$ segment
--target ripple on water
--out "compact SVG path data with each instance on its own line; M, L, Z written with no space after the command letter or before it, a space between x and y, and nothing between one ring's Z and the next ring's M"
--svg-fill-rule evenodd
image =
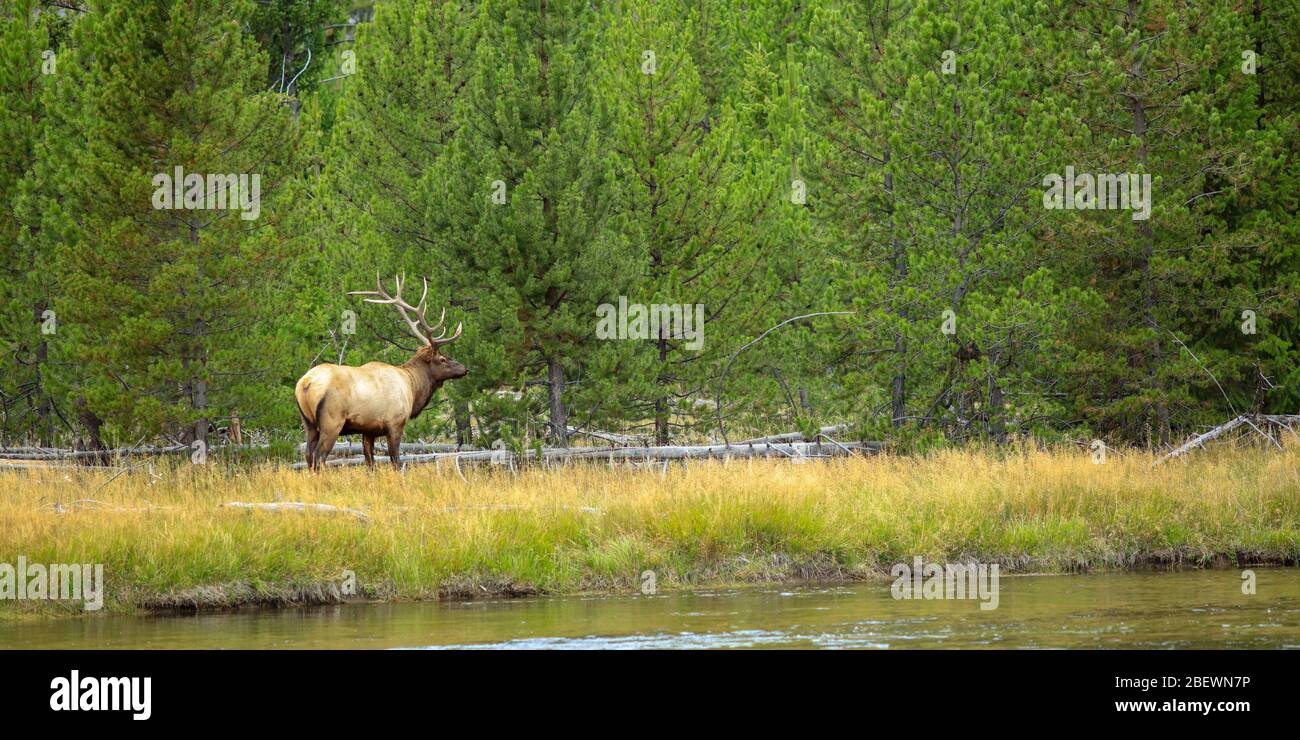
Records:
M1179 648L1198 647L1300 648L1300 568L1257 568L1257 594L1242 595L1237 570L1003 578L997 609L981 610L978 600L894 600L886 580L848 585L720 588L640 594L587 595L453 603L356 604L172 617L106 616L92 619L19 622L0 630L0 647L51 648L93 645L98 647L239 648L584 649L803 648Z

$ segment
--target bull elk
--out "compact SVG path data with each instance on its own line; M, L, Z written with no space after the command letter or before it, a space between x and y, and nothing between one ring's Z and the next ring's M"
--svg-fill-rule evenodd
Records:
M312 367L296 384L295 395L306 433L306 461L309 468L318 469L328 457L339 435L361 434L367 466L374 467L374 440L381 435L386 436L389 458L395 467L399 466L399 447L405 424L420 414L436 391L445 381L463 377L468 373L464 366L442 353L441 348L459 338L463 332L460 323L449 338L443 329L446 311L435 326L429 326L425 317L428 289L427 278L419 305L413 307L402 298L402 277L395 277L395 295L388 295L377 275L375 291L353 291L348 294L367 296L366 303L394 305L411 332L423 344L410 360L399 366L373 361L359 367L325 364Z

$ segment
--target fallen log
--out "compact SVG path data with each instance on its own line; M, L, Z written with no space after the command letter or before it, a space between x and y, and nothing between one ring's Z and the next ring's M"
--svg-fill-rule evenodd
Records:
M71 465L57 465L47 464L52 461L16 461L0 458L0 471L35 470L64 470L73 471L81 469L81 466Z
M790 432L751 439L733 443L735 445L780 442L813 441L815 440L806 440L802 432ZM847 430L848 424L836 424L819 428L819 434L829 436L841 433Z
M620 445L635 445L642 444L646 438L619 434L597 430L584 430L574 427L567 427L569 435L576 435L585 436Z
M447 443L403 442L400 446L402 450L408 450L422 452L455 452L480 449ZM363 451L362 443L358 441L349 441L337 443L330 453L334 455L361 455ZM382 450L384 455L388 454L386 443L376 442L375 449L376 456ZM301 443L296 447L299 453L305 452L306 447L305 443Z
M462 462L489 462L503 465L530 460L553 461L583 460L601 462L637 460L642 461L659 461L701 459L733 459L767 457L794 459L822 458L880 451L885 445L880 442L854 442L842 443L792 442L788 443L720 444L712 445L602 448L544 448L539 457L534 450L527 450L521 456L505 450L479 450L450 453L417 454L399 458L402 464L436 463L443 460ZM328 466L352 466L364 464L364 459L358 458L328 459L324 464ZM307 466L302 462L291 465L291 469L302 469Z
M222 507L241 508L268 511L313 511L325 513L342 513L354 516L364 520L369 516L360 510L344 507L339 507L327 504L317 503L291 502L236 502L223 503Z
M1252 422L1263 422L1288 427L1293 424L1300 424L1300 415L1247 415L1243 414L1202 434L1195 437L1156 461L1157 465L1201 447L1207 442L1211 441L1242 425L1248 425L1259 431Z
M1206 442L1210 441L1246 423L1247 417L1243 414L1205 433L1195 437L1169 453L1157 462L1162 463L1182 455L1191 450L1201 446Z
M45 504L43 508L48 508L57 513L66 513L76 510L85 510L97 512L115 513L122 512L149 512L174 509L174 506L159 506L149 505L142 507L126 507L111 505L92 499L79 499L70 502L66 505L58 501Z
M845 454L849 451L878 451L883 445L879 443L849 443L843 446L811 442L799 442L779 443L724 444L689 446L667 446L605 449L593 448L581 448L545 450L543 455L549 458L636 460L709 459L761 457L826 457Z
M0 451L0 458L12 460L65 460L99 458L126 457L134 455L143 456L187 452L191 450L189 446L177 445L168 447L122 448L99 450L63 450L32 452L16 452Z
M59 448L38 448L26 447L0 448L0 460L44 461L98 459L139 456L149 456L192 452L192 448L184 445L173 445L97 450L75 450ZM452 452L474 449L447 443L431 443L413 442L403 443L402 448L422 452ZM272 445L262 444L241 445L212 445L208 447L209 454L215 454L224 450L244 450L248 451L269 449ZM341 455L362 454L363 450L360 442L347 441L337 445L331 453ZM387 454L386 444L376 444L376 454ZM298 444L299 453L305 451L305 444Z

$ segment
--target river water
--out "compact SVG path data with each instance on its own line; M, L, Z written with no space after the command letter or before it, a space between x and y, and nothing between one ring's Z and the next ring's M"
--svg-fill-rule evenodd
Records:
M997 609L981 610L979 600L901 600L891 597L891 580L832 586L748 587L665 591L659 593L390 604L358 604L177 616L107 616L0 624L0 648L514 648L543 649L744 648L1300 648L1300 568L1255 568L1255 594L1244 594L1241 570L1001 576Z

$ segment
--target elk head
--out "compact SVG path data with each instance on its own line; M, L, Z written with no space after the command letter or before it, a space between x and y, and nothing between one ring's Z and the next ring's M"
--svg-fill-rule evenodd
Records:
M435 387L441 386L446 380L461 378L468 374L465 366L444 354L441 349L445 345L455 341L461 336L463 328L459 322L455 331L449 338L443 328L445 317L445 307L436 325L430 327L425 316L427 309L426 301L428 290L427 278L423 278L423 289L422 296L417 306L412 306L401 297L403 278L399 275L395 276L395 292L392 296L385 291L377 273L376 280L377 289L373 291L351 291L349 295L370 296L364 299L368 303L393 305L411 332L422 343L415 355L407 364L425 371Z

